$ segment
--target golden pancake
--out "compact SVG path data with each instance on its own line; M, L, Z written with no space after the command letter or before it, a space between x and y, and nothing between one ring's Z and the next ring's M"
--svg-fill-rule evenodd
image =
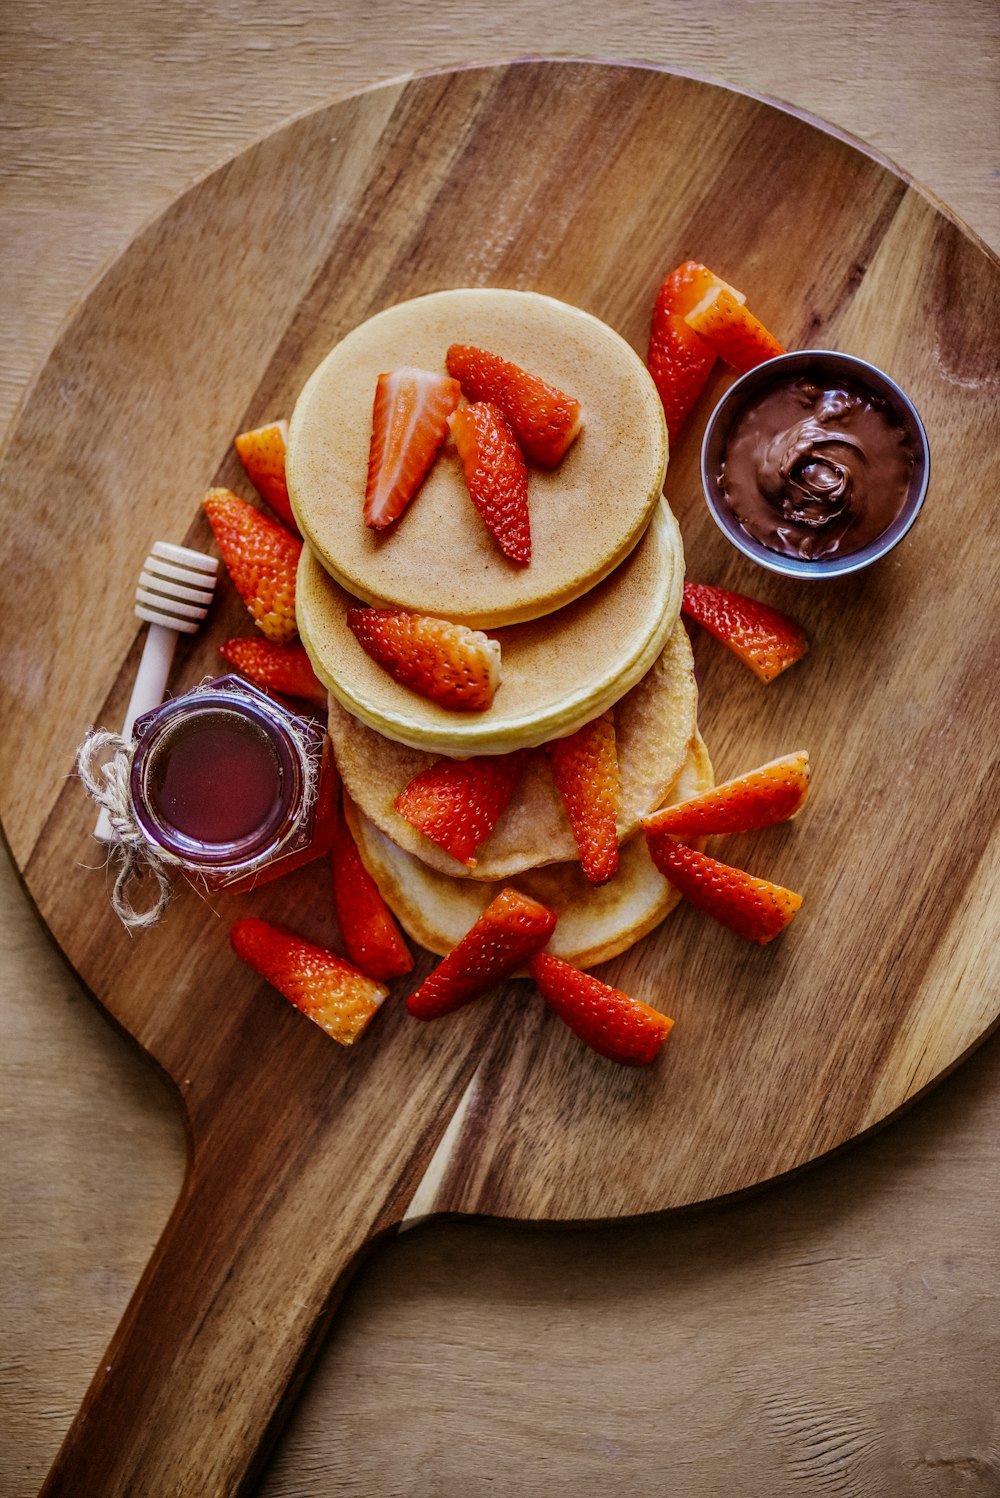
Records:
M574 600L614 569L639 542L661 493L668 452L662 406L642 360L618 334L588 313L536 293L489 289L464 289L430 294L387 309L357 327L340 342L312 374L296 403L288 434L287 474L292 507L307 543L335 579L352 595L366 602L401 607L484 628L536 618ZM506 559L469 500L459 459L450 439L398 523L382 534L365 527L362 516L372 427L372 405L378 376L405 365L444 373L447 348L454 342L477 345L521 365L582 402L585 427L560 464L553 470L528 469L533 558L525 567Z
M554 864L496 883L454 879L430 869L424 862L403 851L368 821L345 795L345 812L363 861L409 937L440 956L452 949L507 882L557 912L558 924L546 950L581 967L590 967L619 955L659 924L679 901L679 895L654 867L641 832L623 846L617 875L604 886L589 885L577 863ZM696 734L691 742L688 757L663 804L699 794L713 785L712 765L702 739Z
M662 500L639 545L614 573L581 598L552 615L494 631L502 649L501 682L490 709L479 713L448 711L397 682L363 650L346 624L346 612L357 604L304 546L297 576L296 610L301 638L320 679L351 714L384 736L416 748L457 757L510 752L571 733L613 704L645 674L660 653L677 620L683 586L683 552L677 523Z
M331 695L329 730L338 767L347 793L363 815L394 842L441 873L460 878L498 880L544 864L577 859L578 853L544 750L530 751L518 787L494 830L477 851L477 866L472 870L433 843L396 812L392 802L411 780L439 757L404 746L375 733L345 711ZM678 620L663 651L640 682L614 705L621 791L618 824L619 842L625 842L636 830L641 818L660 806L683 765L696 727L697 695L690 644L685 626Z

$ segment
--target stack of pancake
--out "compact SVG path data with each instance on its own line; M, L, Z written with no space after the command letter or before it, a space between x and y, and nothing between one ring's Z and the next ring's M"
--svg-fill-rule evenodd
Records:
M688 638L679 618L684 568L679 528L661 496L668 446L659 397L641 360L615 332L585 312L533 293L479 289L435 293L391 308L360 325L337 345L304 387L290 423L287 470L293 508L305 541L296 589L300 636L330 695L330 735L344 785L346 814L363 859L408 935L437 954L451 949L503 885L512 884L554 909L560 919L548 950L584 967L619 954L660 921L678 898L648 858L639 820L657 807L709 788L713 771L697 729L697 693ZM585 427L556 469L528 468L533 557L526 567L505 559L469 499L460 462L449 440L413 501L387 533L373 532L361 520L377 376L407 364L444 373L446 351L452 343L475 344L521 366L582 402ZM440 617L486 631L502 645L501 681L490 709L476 713L449 712L398 683L364 652L346 625L346 613L360 601ZM470 869L421 834L396 812L392 802L414 776L443 755L458 758L526 750L524 772L509 804ZM621 782L618 873L601 887L588 884L542 744L575 731L613 706Z

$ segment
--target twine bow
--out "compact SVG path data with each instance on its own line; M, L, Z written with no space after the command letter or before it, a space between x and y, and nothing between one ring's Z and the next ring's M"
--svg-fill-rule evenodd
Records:
M118 735L104 730L91 730L78 751L77 771L89 796L106 811L116 839L110 854L121 862L111 897L113 909L129 931L145 929L156 924L162 915L171 896L172 887L164 866L181 863L165 849L151 847L135 820L132 810L130 791L131 764L135 746ZM146 910L136 910L128 893L129 886L147 873L152 874L157 886L157 897Z

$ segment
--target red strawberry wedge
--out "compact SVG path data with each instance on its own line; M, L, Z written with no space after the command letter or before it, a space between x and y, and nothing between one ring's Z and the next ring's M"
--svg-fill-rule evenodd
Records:
M232 947L238 956L281 992L294 1006L341 1044L350 1046L363 1030L388 994L388 989L362 973L336 954L297 935L257 918L245 918L235 923L230 934Z
M647 832L647 843L653 863L686 900L740 936L762 945L774 939L792 919L803 901L798 894L713 859L694 849L673 841L667 833Z
M643 1065L654 1061L673 1025L674 1021L642 1002L549 954L541 953L532 959L529 969L543 997L559 1016L588 1047L603 1056L624 1065Z
M466 397L473 402L488 402L501 409L526 457L541 466L556 467L583 428L583 413L579 402L535 375L493 353L474 346L454 344L448 349L446 360L449 373L459 380Z
M448 420L461 461L469 495L484 522L506 556L518 563L527 564L531 558L531 541L527 489L527 472L523 454L505 417L497 407L486 401L458 408Z
M591 884L604 884L616 873L618 864L617 816L620 785L613 712L609 710L568 737L549 742L546 746L555 782L563 802L580 855L583 872Z
M547 943L556 925L555 913L511 888L505 888L491 903L454 949L442 961L407 1001L408 1011L418 1019L427 1020L437 1018L467 1004L523 965Z
M376 884L361 859L342 813L335 827L332 851L334 905L346 949L351 960L364 974L377 979L387 979L407 973L413 968L414 961L394 917L386 905Z
M226 488L213 488L203 497L203 505L220 552L233 582L262 633L275 644L288 644L296 637L295 598L296 571L303 543L281 525L265 516L252 505Z
M378 377L373 407L372 431L363 515L365 525L379 531L395 522L419 489L447 434L449 417L458 405L461 394L459 384L454 378L411 367L403 367Z
M687 313L685 319L689 327L706 341L715 354L742 375L760 364L785 352L784 348L752 313L734 297L730 289L721 284L708 289L700 302Z
M324 710L327 705L327 690L314 672L307 652L301 644L277 645L258 637L239 637L224 642L218 649L222 657L239 672L267 691L304 699Z
M442 619L392 609L360 608L347 611L346 623L363 649L400 683L452 711L484 711L490 707L500 679L500 644L481 632Z
M295 535L300 534L291 508L286 479L286 459L287 421L282 420L239 434L235 439L236 451L251 482L261 496Z
M751 831L778 824L795 816L804 804L809 790L809 754L803 750L775 760L702 794L660 810L643 819L642 826L648 832L668 833L680 837L695 837Z
M708 379L716 360L716 352L685 320L685 315L695 307L711 288L726 285L700 262L688 261L674 269L663 281L655 301L646 362L661 399L671 444L675 442ZM741 302L743 294L734 293Z
M758 600L709 585L685 582L681 609L691 619L702 626L725 645L764 682L769 682L805 655L808 649L808 640L804 630L795 620Z
M421 833L468 867L476 867L475 851L490 834L510 800L521 773L523 758L519 751L507 755L478 757L468 760L442 758L414 777L394 801L395 810Z

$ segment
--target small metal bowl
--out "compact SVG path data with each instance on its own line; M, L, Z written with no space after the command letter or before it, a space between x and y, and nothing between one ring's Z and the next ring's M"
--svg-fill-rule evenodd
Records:
M718 403L707 424L701 455L702 482L709 510L720 529L738 550L765 569L785 576L813 580L842 576L862 570L891 551L913 525L923 503L929 480L929 450L925 428L912 402L894 381L873 365L857 357L836 351L815 349L793 352L771 359L738 379ZM729 506L720 481L724 454L730 433L742 411L776 382L809 372L834 385L845 378L883 400L911 437L914 459L908 494L901 511L886 529L861 549L812 560L791 557L768 548L746 531Z

